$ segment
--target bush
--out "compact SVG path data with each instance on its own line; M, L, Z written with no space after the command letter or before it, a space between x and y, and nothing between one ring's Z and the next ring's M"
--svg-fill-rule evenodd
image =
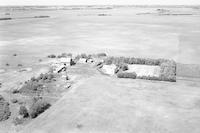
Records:
M18 64L18 67L22 67L23 65L22 64Z
M80 56L82 57L80 58L86 58L87 60L88 56L84 53L83 52Z
M176 63L173 61L166 61L168 62L163 62L160 66L161 70L160 79L164 81L176 82Z
M60 55L58 55L57 58L62 58L62 56Z
M67 53L68 58L69 57L72 57L73 54L71 53Z
M128 69L128 65L124 63L122 64L121 64L118 66L120 70L121 69L123 71L129 70Z
M99 53L98 52L97 57L104 57L108 55L105 53Z
M25 118L29 116L29 114L27 108L24 106L20 106L19 113L19 115L23 116L23 118Z
M76 61L80 59L82 57L79 55L78 54L75 58Z
M13 95L14 94L19 93L19 90L17 89L13 89L15 90L12 90Z
M46 110L51 106L51 104L45 101L41 100L38 100L34 103L33 104L30 108L29 113L31 117L31 118L35 118L45 111Z
M46 81L50 81L55 78L55 75L52 73L44 73L46 74L41 73L40 76L35 79L33 76L32 82L33 81L41 81L39 80Z
M89 54L88 57L90 59L91 59L93 55Z
M35 77L31 77L31 81L38 81Z
M24 123L25 119L19 116L15 118L14 118L13 122L15 125L19 125Z
M61 57L72 57L72 53L63 53L62 52Z
M62 52L61 57L67 57L67 53L63 53Z
M70 62L70 66L72 66L76 64L74 60L71 59Z
M7 120L10 116L11 114L9 106L9 103L5 101L5 100L0 94L0 121L2 121Z
M106 65L110 65L113 64L114 60L114 57L109 57L105 59L104 58L104 62Z
M39 93L42 91L42 86L44 85L35 81L28 81L27 83L22 86L19 90L19 93L24 93L28 94Z
M156 80L160 81L162 79L160 77L150 76L137 76L138 79L142 79L151 80Z
M47 56L49 58L56 58L56 55L52 54Z
M72 57L72 53L62 53L62 54L57 56L57 58L61 58Z
M11 102L13 103L17 103L19 101L16 99L12 99Z
M120 78L129 78L136 79L137 75L135 72L130 73L126 72L121 72L117 74L117 77Z

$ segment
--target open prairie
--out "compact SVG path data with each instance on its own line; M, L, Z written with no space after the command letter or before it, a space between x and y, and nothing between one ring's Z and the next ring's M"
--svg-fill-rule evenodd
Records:
M49 7L40 8L32 7L22 9L12 7L16 10L12 10L9 8L1 8L0 18L10 17L15 19L3 21L0 21L0 43L1 65L5 64L8 59L12 59L12 53L18 53L24 61L31 59L45 56L48 53L53 53L70 52L77 53L86 52L88 53L105 52L110 55L121 56L147 57L154 58L163 58L174 59L178 62L186 64L199 64L200 46L198 45L200 32L200 8L184 7L122 7L124 6L118 7L110 6L109 8L101 7L97 8L87 7L81 7L67 8L64 10L56 10ZM30 18L35 16L50 16L47 18ZM158 9L165 9L163 12ZM5 14L9 12L9 16Z
M4 98L0 98L3 102L0 106L9 105L11 114L8 119L0 122L0 133L11 133L15 132L30 133L60 133L71 132L126 133L189 133L199 133L200 115L200 44L200 7L168 6L82 6L66 7L62 6L38 7L35 6L31 7L0 7L0 93ZM52 54L71 53L74 55L82 53L90 54L103 52L110 56L118 56L146 58L158 59L159 58L172 59L176 61L175 70L175 82L156 81L140 79L121 79L116 77L115 73L111 76L104 74L98 69L96 64L100 60L92 62L85 62L86 59L78 60L74 66L63 67L63 63L57 63L60 59L53 55L48 58L46 56ZM37 96L50 103L51 107L36 118L31 112L34 104L29 103L36 97L31 91L35 91ZM139 72L141 76L148 74L159 76L161 66L141 65L129 65L129 69ZM22 118L18 113L22 105L26 107L30 116L27 118ZM62 67L63 72L55 71L48 74L54 66ZM0 107L0 119L2 116L2 110ZM108 65L112 72L116 71ZM41 100L36 99L35 103ZM4 103L7 100L9 104ZM151 73L155 69L155 73Z

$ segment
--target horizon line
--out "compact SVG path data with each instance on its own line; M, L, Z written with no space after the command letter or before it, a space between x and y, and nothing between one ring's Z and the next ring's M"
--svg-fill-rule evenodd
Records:
M85 4L79 4L81 5L77 4L65 5L50 5L52 4L48 5L44 5L30 4L28 5L0 5L1 6L200 6L200 4L129 4L131 5L125 4L90 4L92 5L88 4L84 5Z

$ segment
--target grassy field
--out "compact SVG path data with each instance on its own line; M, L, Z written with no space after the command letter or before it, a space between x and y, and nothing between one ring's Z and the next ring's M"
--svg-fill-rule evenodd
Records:
M110 55L119 56L146 57L155 58L163 58L174 59L180 63L189 64L199 64L199 46L198 46L200 30L199 24L200 20L199 15L199 9L190 8L164 7L163 8L171 11L169 13L184 14L182 15L163 15L156 10L162 8L162 7L113 7L110 9L101 9L64 10L8 10L2 9L0 16L1 18L6 17L5 13L9 12L10 13L9 17L14 18L19 18L21 19L16 19L4 21L0 21L0 41L1 65L12 59L12 53L18 53L25 62L30 59L42 57L47 53L54 53L69 52L80 53L85 52L90 53L105 52ZM33 17L35 16L51 16L48 18L25 18L28 17ZM150 13L146 15L138 15L138 13ZM187 15L187 13L191 14L193 15Z
M120 79L111 77L95 72L95 69L87 65L78 65L68 70L74 72L73 71L81 74L88 75L80 84L74 87L67 93L51 108L44 113L37 119L33 120L32 123L28 124L23 131L23 133L30 132L30 133L41 132L45 133L50 132L54 132L65 133L66 131L71 132L83 133L92 132L101 132L130 133L134 132L139 133L146 133L150 132L155 133L178 133L176 132L187 133L189 132L196 133L200 132L199 123L199 107L200 93L199 89L200 85L199 82L180 80L176 82L172 82L150 81L138 79Z

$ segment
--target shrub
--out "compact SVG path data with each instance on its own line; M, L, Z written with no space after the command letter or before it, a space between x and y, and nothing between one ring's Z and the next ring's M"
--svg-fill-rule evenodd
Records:
M163 62L160 66L161 69L160 74L160 79L164 81L176 82L176 63L173 61L166 61L168 62Z
M19 101L16 99L12 99L11 102L13 103L17 103Z
M38 93L42 91L42 86L44 85L35 81L28 81L27 83L22 86L19 90L20 93L24 93L29 94Z
M120 78L129 78L136 79L137 75L135 72L130 73L126 72L121 72L117 74L117 77Z
M56 55L52 54L47 56L49 58L56 58Z
M151 80L156 80L160 81L161 80L160 77L150 76L137 76L138 79L142 79Z
M104 58L104 62L106 65L110 65L113 64L114 60L114 57L109 57L105 59Z
M70 66L72 66L76 64L74 60L70 59Z
M32 100L33 104L37 102L38 100L42 100L42 97L36 96L35 98L34 96Z
M72 53L62 53L61 56L64 57L72 57Z
M18 64L18 67L22 67L23 65L22 64Z
M23 118L25 118L29 116L29 114L27 108L24 106L20 106L19 113L19 115L23 116Z
M11 114L9 106L9 103L5 101L5 100L0 94L0 121L2 121L7 120L10 116Z
M75 60L79 60L81 57L81 55L77 55L75 58Z
M88 56L84 53L83 52L80 56L82 57L80 58L86 58L87 60Z
M40 76L36 78L32 77L32 81L41 81L39 80L46 81L50 81L55 78L55 75L54 74L50 72L51 73L44 73L46 74L41 73Z
M14 55L13 53L13 56L17 56L16 52Z
M25 119L19 116L15 118L14 118L13 122L15 125L19 125L24 123Z
M57 58L61 58L72 57L72 53L62 53L62 54L57 56Z
M105 53L99 53L98 52L97 57L104 57L108 55Z
M57 58L62 58L62 56L60 55L58 55Z
M67 53L68 58L69 57L72 57L72 53Z
M6 66L10 66L10 64L8 63L6 63Z
M35 77L31 77L31 81L38 81Z
M51 106L51 104L45 101L41 100L38 100L34 103L33 104L30 108L29 113L31 117L32 118L36 118L38 116Z
M123 71L129 70L128 69L128 65L124 63L122 64L121 64L118 66L120 70L121 69Z
M25 104L25 101L18 101L18 104L21 105Z
M19 93L19 90L17 89L13 89L15 90L12 90L13 95L14 94Z
M88 57L89 58L91 59L93 55L89 54Z
M62 52L61 57L67 57L67 53L63 53Z

